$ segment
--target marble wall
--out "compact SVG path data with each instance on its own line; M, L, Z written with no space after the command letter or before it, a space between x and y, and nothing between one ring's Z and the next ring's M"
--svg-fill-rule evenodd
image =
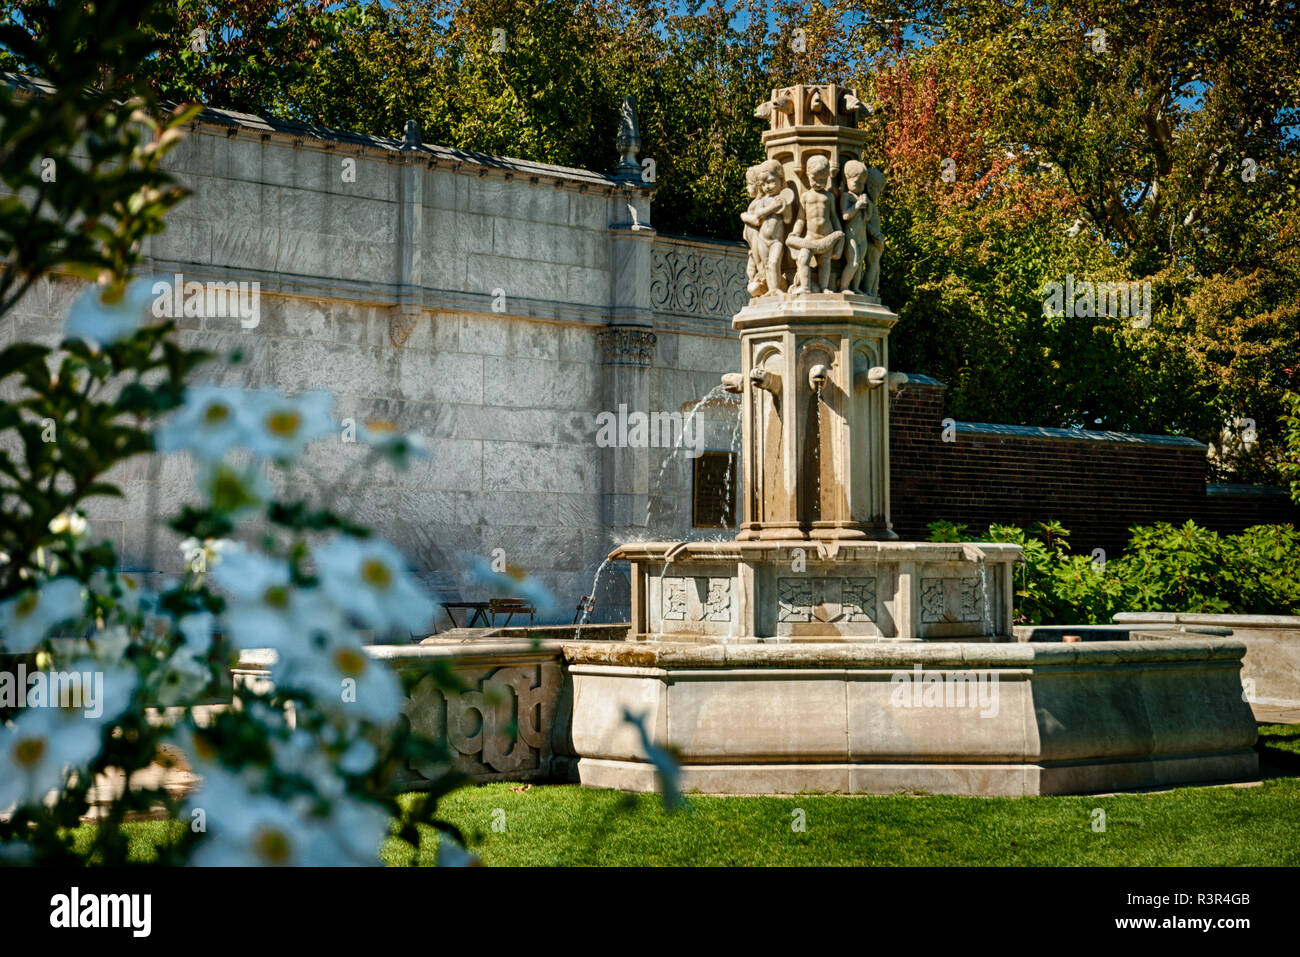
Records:
M538 577L557 597L557 617L568 621L605 555L622 539L690 536L691 457L657 448L603 448L596 442L601 411L681 412L689 409L740 363L729 319L744 295L743 247L659 236L650 225L653 187L593 172L304 128L222 111L207 111L167 162L193 194L170 215L166 232L148 241L146 273L167 279L258 282L260 316L252 329L231 317L181 318L182 341L223 354L203 375L209 380L296 391L328 388L340 417L389 419L425 438L431 457L407 473L364 466L362 446L322 441L299 472L271 476L282 489L337 482L337 505L392 539L426 580L455 599L482 599L497 593L462 576L473 559L498 556ZM184 458L132 462L115 476L127 497L95 501L89 514L96 532L114 539L127 569L177 571L182 560L174 537L150 524L192 497L192 467ZM56 276L37 285L3 321L0 337L55 343L80 281ZM626 616L626 581L613 567L602 579L594 621ZM715 403L701 412L707 448L729 448L735 407Z

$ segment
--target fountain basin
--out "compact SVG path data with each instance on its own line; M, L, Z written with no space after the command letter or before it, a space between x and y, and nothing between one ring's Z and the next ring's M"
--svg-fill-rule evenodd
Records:
M1088 644L858 643L788 645L663 642L565 643L563 653L573 692L571 740L582 784L636 791L656 790L656 772L645 756L636 729L623 720L624 711L644 715L646 731L679 758L682 791L736 794L917 792L991 796L1081 793L1253 778L1258 774L1253 713L1243 697L1240 671L1245 644L1233 639L1094 642Z
M1011 544L960 544L883 541L822 541L818 540L627 543L611 553L610 559L631 563L631 634L646 639L746 642L806 642L895 640L1012 640L1013 565L1021 556L1021 547Z

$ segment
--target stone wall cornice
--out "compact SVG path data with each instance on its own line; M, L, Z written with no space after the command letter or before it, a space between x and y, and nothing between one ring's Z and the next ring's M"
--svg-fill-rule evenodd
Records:
M632 191L652 198L655 185L619 179L605 173L488 154L425 143L403 149L403 140L344 131L206 106L190 124L191 132L204 135L235 137L273 143L295 149L381 159L395 165L412 164L469 175L492 176L508 180L521 177L537 183L544 179L560 187L581 191L596 190L602 194ZM1 73L0 79L20 96L46 96L53 92L53 86L42 78L12 73Z

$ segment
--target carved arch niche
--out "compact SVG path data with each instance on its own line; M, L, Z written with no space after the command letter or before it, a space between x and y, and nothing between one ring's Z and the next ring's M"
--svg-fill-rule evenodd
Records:
M802 479L799 497L799 521L805 524L838 518L839 485L836 477L838 454L838 423L842 417L843 394L836 384L838 378L838 343L830 339L818 337L801 343L796 366L796 403L800 426L798 433L801 447L796 450ZM814 369L820 365L827 370L820 397L810 381Z
M747 390L750 404L751 428L747 459L753 472L747 493L749 497L749 514L761 522L793 521L794 484L792 475L786 475L783 469L784 456L782 452L785 437L784 390L791 384L783 382L785 355L780 341L768 341L755 344L751 369L751 379ZM766 387L754 380L754 374L759 374Z

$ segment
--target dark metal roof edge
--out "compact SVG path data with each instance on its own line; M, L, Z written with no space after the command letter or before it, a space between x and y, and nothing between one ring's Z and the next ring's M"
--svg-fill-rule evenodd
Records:
M215 107L204 107L197 118L197 122L244 129L265 134L278 134L294 138L307 138L323 142L348 144L394 152L428 156L434 159L528 175L542 176L610 187L624 187L652 191L654 186L631 182L591 170L568 167L447 147L435 144L422 143L417 147L403 149L403 140L357 133L290 121L286 121ZM34 95L49 95L55 88L42 78L8 72L0 74L9 87Z

